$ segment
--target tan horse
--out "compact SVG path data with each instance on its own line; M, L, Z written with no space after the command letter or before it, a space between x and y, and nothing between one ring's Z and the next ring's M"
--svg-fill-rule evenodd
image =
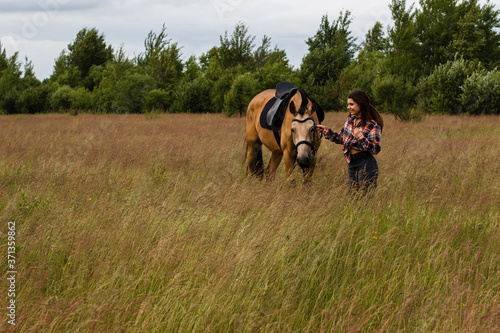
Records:
M261 177L265 174L267 178L274 179L275 172L284 156L286 176L290 176L296 164L300 166L307 181L312 176L315 165L315 154L318 150L321 142L316 127L319 122L316 111L317 105L308 98L303 104L302 98L306 95L296 91L291 99L288 105L279 134L280 146L272 130L263 128L260 123L261 114L267 102L275 96L275 89L268 89L255 96L248 105L246 119L247 173ZM262 154L262 144L273 153L265 172Z

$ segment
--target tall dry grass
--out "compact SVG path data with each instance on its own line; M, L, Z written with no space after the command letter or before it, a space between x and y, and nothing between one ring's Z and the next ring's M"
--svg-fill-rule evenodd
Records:
M259 181L245 176L243 139L244 119L224 118L217 115L164 115L151 119L138 115L35 115L0 117L0 232L2 253L6 253L7 221L17 222L17 331L22 332L347 332L492 332L500 330L500 206L500 157L500 117L464 117L430 116L417 123L396 122L386 115L382 152L377 157L380 167L379 186L374 197L362 198L351 195L345 185L346 165L339 146L324 141L318 155L318 167L311 183L302 185L300 172L294 171L295 183L286 181L282 165L274 182ZM340 129L346 114L328 113L324 124ZM2 304L6 304L7 285L3 284ZM12 330L5 317L1 327ZM8 270L4 259L1 269Z

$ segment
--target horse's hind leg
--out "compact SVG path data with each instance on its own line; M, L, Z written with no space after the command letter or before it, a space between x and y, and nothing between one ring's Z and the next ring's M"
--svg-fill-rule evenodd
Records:
M249 174L257 176L260 178L264 175L264 166L262 152L262 144L259 142L247 142L247 175Z
M283 152L281 151L273 151L268 165L266 169L266 175L267 179L271 180L274 179L275 173L278 167L281 162L283 156Z

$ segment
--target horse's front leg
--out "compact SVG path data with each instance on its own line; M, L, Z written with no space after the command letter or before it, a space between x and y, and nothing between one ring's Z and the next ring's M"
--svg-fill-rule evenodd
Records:
M283 156L283 152L280 150L275 150L277 151L273 151L268 165L266 171L266 175L267 179L272 180L274 179L276 170L281 162Z
M288 178L289 177L290 177L296 163L296 155L289 152L290 151L285 151L283 155L284 156L285 170Z

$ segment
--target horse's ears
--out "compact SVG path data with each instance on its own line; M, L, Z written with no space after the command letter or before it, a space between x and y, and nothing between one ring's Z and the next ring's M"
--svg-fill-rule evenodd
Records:
M295 105L293 101L291 103L290 101L289 109L293 116L296 116L298 112Z
M312 102L311 111L311 115L315 113L317 109L317 104L314 102Z
M297 115L298 111L293 101L291 101L289 107L290 112L295 116ZM312 102L311 109L311 115L315 113L317 109L317 104L314 102Z

